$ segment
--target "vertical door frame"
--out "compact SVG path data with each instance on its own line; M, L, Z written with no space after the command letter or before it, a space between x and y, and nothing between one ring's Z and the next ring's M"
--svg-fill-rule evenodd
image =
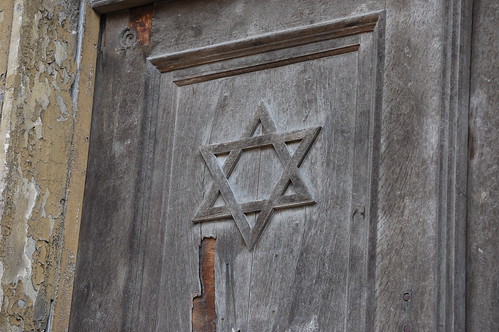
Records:
M442 97L442 105L440 137L439 202L439 233L438 242L439 274L438 315L439 331L464 331L466 319L466 243L467 205L468 157L468 149L470 77L472 21L473 0L456 0L447 2L447 11L448 17L446 29L447 38L445 47L443 80L444 86Z

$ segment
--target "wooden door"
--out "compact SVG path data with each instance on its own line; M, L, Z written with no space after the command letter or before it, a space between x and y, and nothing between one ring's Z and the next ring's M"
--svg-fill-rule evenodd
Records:
M446 55L443 47L448 37L449 8L441 1L414 4L397 1L276 1L230 0L222 1L166 1L117 12L132 1L94 1L100 11L113 11L103 17L88 174L71 321L71 331L350 331L436 330L454 324L454 299L441 286L441 279L454 274L453 266L442 272L441 265L448 265L441 236L441 147Z

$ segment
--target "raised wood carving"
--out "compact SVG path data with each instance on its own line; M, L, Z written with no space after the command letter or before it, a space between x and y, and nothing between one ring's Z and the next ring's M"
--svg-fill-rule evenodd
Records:
M233 141L202 146L201 153L212 175L215 182L211 187L193 221L195 223L215 220L232 216L247 246L252 249L269 221L274 210L307 205L315 203L300 175L298 168L307 154L322 127L315 127L281 133L277 133L277 128L268 111L269 104L261 102L253 119L243 132L241 139ZM272 146L284 167L284 171L271 193L268 199L241 204L237 199L227 179L231 174L244 150L264 147ZM259 212L255 225L251 226L244 213ZM226 203L226 207L213 207L220 191ZM300 141L299 145L295 152L291 154L285 142L295 142ZM217 159L217 154L230 153L221 168ZM296 193L291 195L283 195L290 183L292 183ZM252 137L260 123L262 127L262 135Z

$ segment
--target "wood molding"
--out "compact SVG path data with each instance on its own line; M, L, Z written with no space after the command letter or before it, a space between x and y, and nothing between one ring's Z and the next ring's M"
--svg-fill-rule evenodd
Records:
M456 0L450 1L447 7L448 19L446 30L446 64L443 68L444 86L442 97L443 112L442 112L440 136L441 146L440 150L439 195L439 278L438 320L442 331L464 331L466 327L466 234L467 213L468 148L470 77L472 14L473 0Z
M262 53L317 43L342 37L350 36L366 32L372 32L375 28L380 16L379 11L366 15L311 25L306 27L295 28L275 33L271 33L229 42L167 54L160 55L149 57L148 60L162 72L167 72L187 68L254 55Z
M174 78L174 83L178 86L188 85L225 77L234 76L257 71L284 66L305 61L308 61L357 51L361 45L358 44L353 44L342 47L320 52L309 54L294 56L287 56L283 59L274 59L270 61L254 61L259 59L249 59L247 60L256 62L252 64L238 67L237 64L233 64L229 63L228 66L222 66L219 70L203 67L199 70L188 72L182 72Z

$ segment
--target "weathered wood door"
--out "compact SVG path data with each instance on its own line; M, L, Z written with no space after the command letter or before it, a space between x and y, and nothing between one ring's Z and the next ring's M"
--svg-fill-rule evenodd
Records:
M441 163L448 151L445 145L449 115L447 74L452 59L449 27L461 13L445 1L416 2L412 1L319 0L267 1L243 0L209 1L165 1L117 12L134 1L95 1L94 6L108 15L103 16L88 173L71 322L71 331L394 331L451 329L459 326L459 293L450 281L442 288L442 281L459 274L452 258L460 253L452 239L443 238L450 222L441 210L448 197L443 197L447 166Z

